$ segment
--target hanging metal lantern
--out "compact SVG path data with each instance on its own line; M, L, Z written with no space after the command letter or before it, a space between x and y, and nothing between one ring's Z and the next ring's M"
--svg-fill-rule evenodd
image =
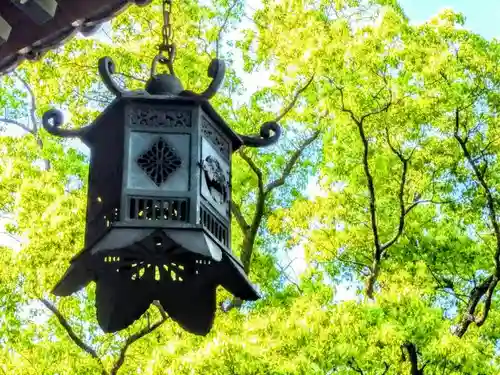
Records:
M110 58L102 58L99 63L99 71L103 81L116 98L92 124L77 130L62 129L62 113L52 109L43 116L43 125L49 133L63 137L78 137L89 147L91 155L88 188L85 249L71 260L71 266L52 292L59 296L68 296L83 288L93 280L96 284L97 321L105 332L114 332L129 326L145 312L153 301L159 301L169 316L189 332L204 335L210 331L216 310L216 288L220 285L241 300L257 300L259 295L248 279L239 260L231 253L231 184L231 154L244 145L256 147L273 144L280 136L280 127L273 122L263 124L259 136L243 136L234 132L208 102L221 85L225 69L223 61L214 60L208 69L213 81L204 93L198 94L183 89L182 84L173 73L171 53L167 59L161 52L153 62L151 78L144 91L124 91L113 81L114 65ZM156 63L168 63L170 74L155 74Z

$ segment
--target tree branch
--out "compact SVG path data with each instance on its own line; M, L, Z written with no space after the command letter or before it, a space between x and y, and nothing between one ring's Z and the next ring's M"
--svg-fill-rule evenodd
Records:
M470 295L468 305L466 311L463 315L461 320L454 332L456 336L463 337L467 331L471 323L476 322L475 314L477 307L484 295L488 294L492 294L494 289L498 283L498 279L493 276L489 276L486 280L484 280L481 284L474 287ZM485 307L482 318L478 319L481 325L485 323L491 304L491 296L485 303Z
M444 278L440 279L435 273L426 261L421 257L422 261L424 261L425 264L428 270L435 281L438 285L438 287L442 289L443 291L448 293L457 299L464 303L466 303L465 299L463 294L458 294L456 291L452 281L448 279Z
M413 209L419 205L428 203L435 204L449 204L454 202L452 200L440 201L435 200L431 199L426 199L424 200L418 200L414 202L405 209L405 215L408 215Z
M75 63L71 59L71 61L67 63L63 63L62 66L79 68L85 71L91 72L93 74L98 75L98 70L97 72L96 66L79 64ZM114 75L119 76L140 82L145 83L147 83L147 78L143 78L135 76L134 75L121 72L115 72Z
M366 280L365 291L368 298L373 299L374 287L380 271L380 262L384 251L388 246L384 248L381 244L377 220L376 197L374 183L369 164L369 143L365 132L364 121L371 116L388 111L392 104L392 92L388 86L385 77L383 77L386 89L388 90L390 97L385 104L377 109L366 113L359 118L355 115L353 111L345 106L344 88L337 85L332 79L327 78L330 83L340 92L341 111L349 114L352 121L356 124L361 141L363 145L363 156L362 161L365 175L367 182L367 187L369 194L369 210L370 214L371 228L373 235L374 250L373 255L372 264L370 268L370 274ZM403 185L406 181L406 165L403 172ZM398 234L395 240L400 237Z
M243 149L240 149L239 154L245 162L246 162L257 177L258 181L258 184L259 192L264 193L263 175L262 171L254 162L244 151Z
M168 316L166 312L161 304L158 300L154 300L152 304L158 309L161 316L164 320L168 319Z
M303 294L303 291L297 282L296 282L288 276L286 272L289 267L290 266L285 267L285 268L280 266L279 263L276 263L276 265L280 272L280 274L284 276L288 282L289 282L296 287L297 291L301 294Z
M198 23L198 32L197 39L201 42L203 43L203 51L211 61L212 57L208 49L208 45L206 40L204 38L203 39L201 34L202 32L202 20L201 17Z
M473 170L476 177L483 189L487 200L487 206L488 208L490 221L493 228L496 240L496 245L495 262L497 270L497 275L500 275L500 227L497 218L496 209L492 192L486 181L483 173L479 169L467 147L467 139L462 138L459 133L459 127L460 121L459 117L460 113L457 107L455 114L455 128L454 137L460 145L466 159Z
M15 241L20 244L23 242L18 238L12 234L6 231L0 231L0 236L4 235L8 237L12 240Z
M101 360L94 349L82 341L75 333L73 329L68 322L57 308L49 301L44 298L39 299L45 306L48 309L53 313L70 338L75 344L92 357L98 362L102 370L103 375L107 374L107 373Z
M43 144L42 140L37 132L37 128L36 123L34 129L30 128L24 124L21 123L17 121L5 118L0 118L0 123L4 123L13 125L17 126L28 133L32 135L35 139L40 150L44 149L43 148ZM50 168L50 162L48 159L44 159L45 169L45 170L49 170Z
M286 164L281 176L277 179L271 182L266 186L264 191L266 195L276 188L282 186L285 182L288 177L291 173L293 168L302 154L306 148L310 145L318 138L321 133L320 130L316 130L310 137L306 139L292 155L288 162Z
M421 368L419 370L418 361L418 357L417 350L415 344L411 343L406 343L401 346L404 348L408 351L409 360L411 364L411 375L423 375L424 373L424 369L425 365Z
M240 156L243 158L257 177L258 181L258 188L254 214L250 226L246 221L241 213L239 206L235 204L236 210L234 210L236 219L243 230L244 236L241 253L241 261L244 267L245 272L249 274L253 249L257 234L265 212L265 203L267 195L274 189L284 184L287 178L291 173L293 168L305 149L319 136L320 131L316 130L310 138L306 139L302 145L294 153L286 165L281 177L264 187L262 171L248 155L242 150L239 151Z
M111 100L102 98L94 97L89 96L81 93L76 90L74 91L74 95L82 98L88 100L86 101L91 102L93 101L102 105L107 106L113 101Z
M488 287L484 304L483 312L481 317L475 319L475 322L478 327L482 326L485 322L488 316L491 306L492 301L493 293L497 285L499 280L498 277L494 276L493 277Z
M479 170L478 166L467 147L468 137L463 138L460 134L460 109L456 107L455 114L455 124L454 136L459 144L466 159L473 171L476 178L484 191L487 203L489 220L493 228L496 241L495 261L495 269L494 274L489 276L485 281L478 286L474 288L470 295L467 310L462 318L456 331L455 332L458 337L462 337L466 332L471 323L475 322L477 326L483 325L487 319L491 306L493 293L500 279L500 226L497 220L497 216L494 197L485 177L486 166L484 171ZM486 294L482 316L476 319L475 315L478 304ZM462 126L466 127L466 123Z
M392 104L391 100L390 102L389 100L386 104L378 109L371 112L367 113L362 116L360 121L362 122L367 118L373 115L379 114L388 110Z
M220 28L219 29L216 40L216 58L219 58L220 42L223 31L224 32L230 17L232 11L235 7L238 4L239 0L235 0L231 6L230 6L226 12L223 22Z
M17 121L8 119L6 118L0 118L0 123L4 123L13 125L17 126L23 130L35 136L35 131L24 124L23 124Z
M220 307L223 312L227 313L236 308L238 308L237 309L241 307L244 301L238 298L233 298L225 308L224 306L224 302L221 302Z
M258 182L257 200L253 217L252 222L248 230L244 234L244 238L241 253L241 259L245 272L248 274L250 270L251 261L255 239L265 211L265 190L263 180L263 175L262 171L246 153L245 153L243 149L239 151L240 155L246 162L255 174L257 176Z
M38 125L36 117L36 111L37 109L35 96L33 91L31 87L26 80L23 79L17 72L13 72L13 74L22 84L25 88L27 90L30 101L30 110L29 108L30 118L33 126L33 130L32 134L36 134L38 130Z
M16 77L22 84L27 91L30 102L29 114L32 125L32 129L25 125L22 127L20 123L9 121L9 123L14 124L21 127L22 129L27 131L35 137L37 144L42 151L43 149L43 142L39 134L39 129L38 122L36 116L37 107L36 102L36 98L32 88L25 79L20 76L17 72L13 72L14 77ZM49 170L51 165L49 159L44 159L45 170Z
M128 78L129 79L138 81L143 83L147 83L147 79L142 78L129 74L128 74L121 72L116 72L115 75L120 76L124 78Z
M367 181L367 186L369 193L369 209L374 245L375 249L371 269L371 273L367 280L366 287L366 293L369 299L373 299L374 285L379 273L380 263L382 252L379 236L378 229L376 211L376 197L373 179L369 165L369 144L364 130L363 121L355 121L363 146L363 157L362 161L366 179ZM354 122L355 116L351 115Z
M241 254L241 261L243 265L245 272L248 274L250 271L251 262L255 240L261 223L264 216L265 210L265 196L262 190L259 189L257 196L257 201L255 206L255 210L253 218L252 223L244 238Z
M250 225L246 222L241 214L241 210L235 210L236 218L241 226L244 225L247 230L244 233L244 238L241 251L241 259L245 272L248 274L250 270L252 255L256 237L265 213L265 204L267 194L273 189L284 184L286 178L290 174L293 167L302 154L303 150L319 136L319 131L314 133L312 137L305 142L303 146L292 155L292 157L285 167L283 177L273 182L266 187L264 186L263 175L262 171L249 156L245 153L244 149L239 150L239 154L248 165L257 177L258 183L258 188L255 207L255 211ZM304 86L295 93L294 97L290 103L278 116L274 121L278 122L293 108L297 101L299 96L306 90L313 81L314 74ZM231 306L241 306L241 302L236 299Z
M283 119L294 107L297 101L300 96L310 85L313 82L315 75L313 74L303 87L296 91L292 100L281 112L273 121L277 123Z
M357 119L353 111L345 106L344 90L343 87L336 85L334 81L329 78L328 79L333 86L338 90L340 94L341 104L341 111L349 114L354 123L358 124L361 120Z
M349 114L352 120L356 123L363 123L368 117L388 111L393 103L392 98L392 92L389 88L385 87L389 92L390 96L388 101L382 106L377 109L366 113L359 118L356 117L353 111L345 106L344 89L343 87L337 85L331 78L327 78L331 85L335 87L339 91L340 95L341 103L341 110L344 112Z
M168 318L163 308L159 302L155 301L153 304L157 307L161 315L161 319L157 322L150 326L144 328L135 334L129 337L125 342L125 344L120 351L119 357L114 364L111 370L110 375L116 375L123 364L125 360L126 353L131 345L142 338L155 330L165 323Z
M361 375L364 375L364 373L362 369L360 367L357 362L354 358L351 358L348 362L348 366L354 371Z
M411 158L405 158L402 152L396 149L391 143L388 128L386 128L386 136L387 142L389 146L392 151L399 159L402 164L402 169L401 180L399 189L398 198L400 209L399 223L398 227L397 232L393 238L389 241L381 246L381 255L399 239L403 232L405 223L405 218L409 211L405 207L404 197L404 193L406 182L409 160ZM415 202L412 208L416 206L420 202Z
M239 205L233 200L231 200L231 204L232 212L234 215L239 226L243 233L244 233L250 229L250 225L248 224L241 211L241 209Z

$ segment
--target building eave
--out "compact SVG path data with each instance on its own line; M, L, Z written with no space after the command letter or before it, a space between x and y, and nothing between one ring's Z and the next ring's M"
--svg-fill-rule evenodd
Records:
M79 33L88 35L95 31L103 23L115 17L129 6L134 4L142 6L149 4L152 0L57 0L57 8L53 17L41 23L33 19L30 14L14 4L16 0L4 1L0 7L0 17L3 26L0 32L0 59L0 75L14 69L25 60L38 60L47 52L60 46Z

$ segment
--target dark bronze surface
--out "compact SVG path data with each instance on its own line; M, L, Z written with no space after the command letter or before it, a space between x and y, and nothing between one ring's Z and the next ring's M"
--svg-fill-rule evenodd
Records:
M75 259L74 264L79 263L78 267L84 267L90 271L91 277L96 283L96 305L99 324L105 332L113 332L126 328L141 316L155 299L159 301L169 316L189 332L201 335L207 334L212 326L216 310L215 299L217 286L222 285L241 299L254 300L260 298L240 269L233 266L231 258L227 255L219 262L184 249L173 241L159 229L142 240L122 249L100 252L94 255ZM79 289L68 291L73 294Z
M201 95L185 90L175 75L153 75L145 91L128 91L119 87L113 79L116 69L110 58L104 57L99 61L99 72L105 84L117 97L91 125L75 130L63 129L62 113L52 109L43 116L43 126L52 134L64 137L79 137L90 149L91 154L88 191L85 249L73 259L68 270L54 290L55 295L66 296L72 294L94 281L97 285L96 302L98 322L104 331L113 332L126 328L141 316L155 300L159 301L169 316L189 332L205 336L212 328L216 307L216 287L222 286L236 297L245 300L255 300L260 297L248 279L241 264L231 252L230 220L231 180L231 154L241 146L261 147L277 142L282 130L276 122L267 122L261 127L259 136L242 136L235 133L207 101L221 86L225 69L222 61L214 60L208 69L213 82Z

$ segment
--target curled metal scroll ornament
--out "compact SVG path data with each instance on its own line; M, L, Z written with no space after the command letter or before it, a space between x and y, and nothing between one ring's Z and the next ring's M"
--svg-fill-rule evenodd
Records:
M189 97L194 97L208 100L215 96L223 82L226 70L225 64L223 60L215 59L210 63L208 70L208 75L212 80L207 89L200 93L196 93L192 91L183 89L181 84L173 72L173 67L169 64L170 74L156 75L156 67L158 63L163 61L161 55L157 55L153 61L151 69L151 80L158 79L160 86L154 90L154 94L158 95L167 94L171 94ZM108 90L118 97L128 93L120 87L112 77L116 72L116 67L113 61L110 57L104 57L99 60L98 66L100 77ZM140 93L143 94L142 90ZM145 90L149 92L150 90Z
M124 92L117 84L113 79L112 75L116 73L116 67L112 59L108 57L102 57L98 63L98 68L100 76L107 89L118 97L123 96Z
M56 109L51 109L44 113L42 119L42 123L45 130L51 134L56 136L65 137L74 137L83 138L86 134L89 127L83 127L79 129L62 129L60 128L64 121L62 112Z
M193 96L201 98L207 100L211 99L217 93L221 86L223 82L225 75L226 69L224 61L219 59L213 59L209 66L208 71L208 75L212 80L207 89L200 94L192 92L193 91L186 90L181 93L182 96Z
M220 88L223 82L225 74L226 69L224 61L218 59L214 59L209 66L208 71L208 76L213 79L208 87L204 92L199 95L208 100L214 96Z
M282 134L282 130L278 123L274 121L265 122L261 127L259 136L253 136L239 135L239 136L243 142L243 145L250 147L264 147L269 146L277 142Z

